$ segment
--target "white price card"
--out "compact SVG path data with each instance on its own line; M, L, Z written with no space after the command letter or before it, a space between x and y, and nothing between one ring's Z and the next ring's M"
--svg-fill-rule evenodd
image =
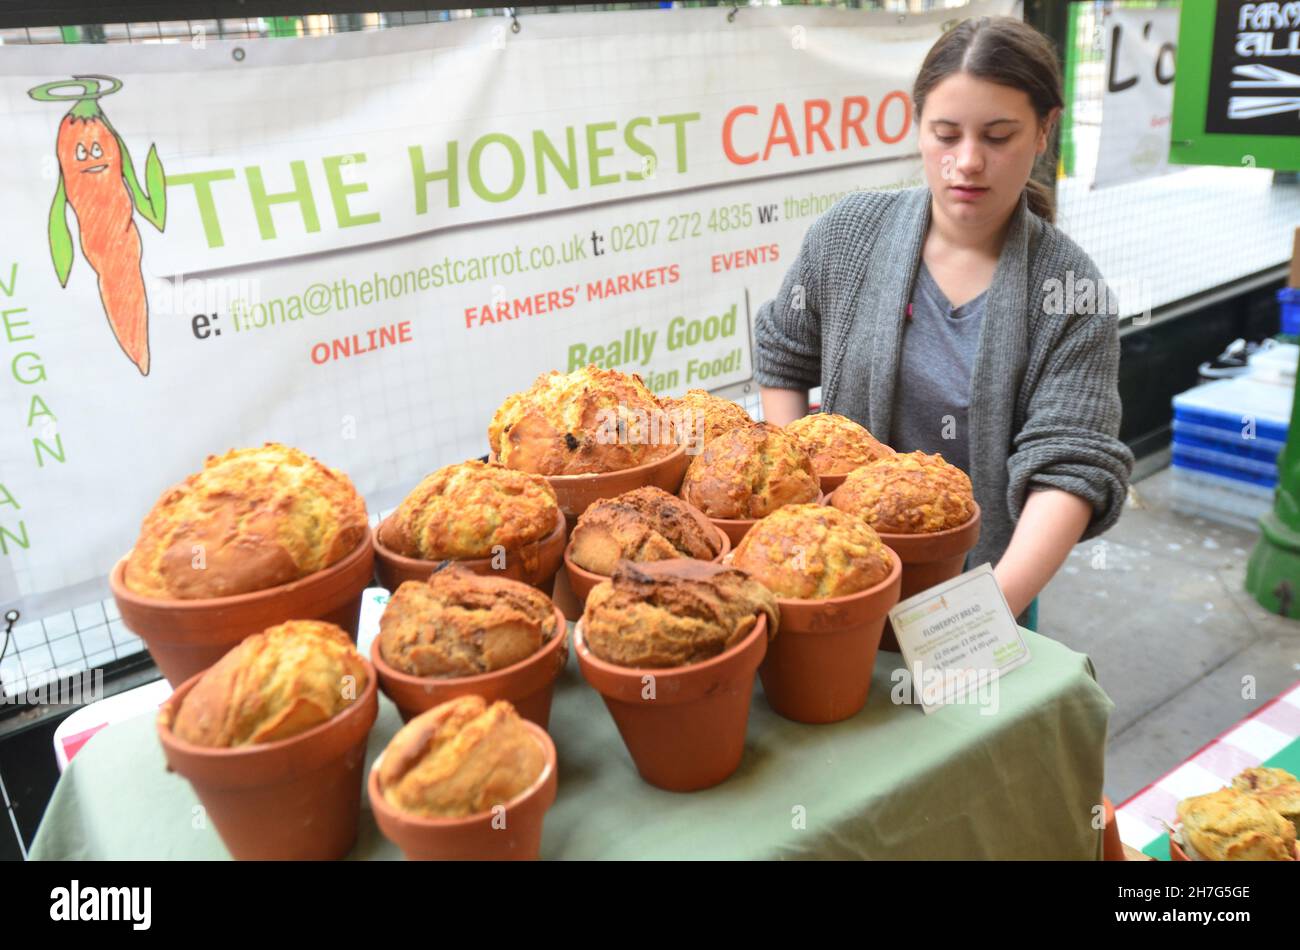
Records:
M903 655L914 698L928 715L944 705L956 704L981 705L981 714L993 715L998 709L999 677L1029 661L1031 655L989 564L984 564L900 602L888 614Z

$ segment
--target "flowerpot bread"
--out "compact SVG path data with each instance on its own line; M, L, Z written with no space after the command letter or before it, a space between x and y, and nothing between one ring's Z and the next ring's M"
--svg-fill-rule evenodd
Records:
M1252 792L1270 788L1275 786L1297 782L1297 777L1280 768L1258 767L1252 767L1244 770L1233 778L1232 787L1238 790Z
M702 389L691 389L681 398L663 397L660 401L665 411L672 419L681 441L692 447L694 455L716 437L728 431L753 425L755 421L743 407L733 401L715 396Z
M1182 800L1178 803L1177 814L1181 824L1182 843L1190 858L1213 861L1296 861L1296 829L1282 814L1262 803L1256 795L1233 788L1225 788L1211 793Z
M759 614L767 614L769 631L776 631L780 614L774 594L744 572L705 561L679 559L640 564L627 561L619 562L610 580L597 585L590 593L582 620L585 644L595 656L609 663L635 668L686 666L716 657L744 640L753 629Z
M761 519L784 505L815 502L820 498L819 484L808 454L780 428L766 423L730 430L711 441L691 463L683 480L680 496L711 519Z
M1278 813L1292 824L1300 837L1300 781L1291 781L1266 788L1252 793L1257 801Z
M289 621L248 637L204 673L175 712L169 727L177 738L197 746L234 748L288 739L332 719L363 694L368 681L366 665L345 632L333 624L316 621Z
M684 557L710 561L719 554L721 543L718 532L703 515L683 500L657 487L644 486L611 498L596 501L580 516L571 534L569 556L576 565L588 571L606 575L612 574L619 560L645 562Z
M940 532L956 528L968 522L976 512L972 484L967 474L944 460L940 453L931 455L918 451L887 456L851 472L841 486L830 495L830 504L839 509L862 517L881 534L919 534Z
M888 550L876 532L862 519L828 506L812 504L784 506L759 521L741 541L731 559L732 566L745 571L781 598L800 599L820 599L841 597L873 587L886 579L894 566Z
M458 818L488 812L495 806L511 801L535 784L548 764L545 750L509 702L498 701L489 705L482 697L471 695L450 700L413 718L392 737L378 766L378 787L386 803L404 814L429 818Z
M507 578L479 575L456 564L433 574L427 582L405 581L392 596L380 619L379 646L381 659L398 672L421 677L458 677L475 676L509 667L537 653L554 637L560 634L553 602L534 587Z
M787 424L784 429L810 456L815 472L819 475L845 475L853 470L894 453L893 449L875 439L864 426L840 414L819 412L806 415Z
M473 460L442 467L423 479L382 523L378 532L379 543L400 556L436 561L446 559L468 560L492 556L498 550L514 551L545 538L556 529L559 507L554 491L544 477L507 468L503 465Z
M139 595L158 598L201 599L231 596L287 584L334 565L356 549L368 533L365 504L348 477L294 448L271 442L261 448L240 449L207 458L203 469L165 492L146 517L125 568L124 585Z
M495 412L488 429L490 447L497 460L509 468L549 476L595 474L619 471L664 459L678 448L676 431L654 395L638 375L590 366L565 374L555 371L539 376L528 390L509 396Z

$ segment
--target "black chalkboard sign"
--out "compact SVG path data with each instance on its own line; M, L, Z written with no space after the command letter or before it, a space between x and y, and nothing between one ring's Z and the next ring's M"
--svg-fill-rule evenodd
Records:
M1204 132L1211 133L1297 137L1296 148L1300 151L1300 2L1247 2L1219 0L1216 11Z

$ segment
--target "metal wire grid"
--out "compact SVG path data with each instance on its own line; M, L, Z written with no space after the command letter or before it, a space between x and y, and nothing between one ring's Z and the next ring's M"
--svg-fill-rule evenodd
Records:
M1057 182L1058 224L1087 251L1118 295L1124 313L1131 316L1148 307L1155 311L1284 263L1290 256L1293 229L1300 221L1300 187L1277 178L1270 170L1251 167L1246 157L1241 168L1192 165L1163 176L1101 188L1093 187L1100 137L1105 78L1102 41L1103 15L1106 8L1179 7L1179 3L1163 2L1073 2L1065 56L1071 121L1062 128L1062 176Z
M143 642L122 625L115 602L110 598L38 620L19 624L13 628L8 647L0 661L0 685L9 697L18 696L85 670L100 669L113 662L138 654L145 649Z
M182 43L203 37L220 40L241 40L274 37L317 36L430 23L479 16L502 16L515 7L495 7L442 10L373 12L360 14L311 14L298 16L179 20L13 29L0 29L0 44L135 43ZM773 0L765 3L752 0L740 6L768 6L791 5L891 11L903 13L921 13L966 6L971 0L840 0L836 3L813 0L792 4ZM728 0L693 0L689 2L640 2L526 7L518 11L519 18L551 13L599 12L670 8L728 7L737 6Z

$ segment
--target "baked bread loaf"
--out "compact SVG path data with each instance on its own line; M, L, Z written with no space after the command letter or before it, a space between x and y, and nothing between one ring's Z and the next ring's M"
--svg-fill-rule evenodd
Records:
M893 449L875 439L865 427L843 415L822 412L806 415L786 425L784 429L810 456L814 470L819 475L841 475L894 453Z
M918 451L891 455L852 471L841 486L830 494L830 504L839 509L862 517L879 532L891 534L911 534L936 532L958 527L968 522L976 510L971 481L965 472L945 461L940 453L931 455Z
M570 559L580 567L599 574L612 574L618 561L623 559L639 562L655 561L681 557L711 560L722 550L717 531L704 516L684 501L655 486L644 486L615 497L596 501L580 516L571 534Z
M379 639L381 656L388 665L401 672L420 677L465 677L495 671L522 661L536 653L557 633L556 611L550 599L532 586L503 577L478 575L461 566L454 565L433 574L426 582L404 581L392 595L380 619Z
M732 429L751 426L756 422L743 407L733 401L715 396L702 389L691 389L681 398L664 397L660 400L664 409L671 417L679 435L679 440L693 448L695 454L716 437Z
M1250 793L1262 804L1275 811L1292 824L1300 837L1300 782L1293 781L1275 785Z
M1296 832L1292 824L1276 811L1259 802L1256 796L1230 787L1212 793L1185 799L1177 804L1177 814L1182 826L1182 835L1185 845L1193 849L1197 858L1215 861L1295 861Z
M555 492L543 477L476 460L446 466L425 477L380 526L378 533L380 543L399 555L428 560L487 558L497 546L510 552L541 540L555 531L560 515Z
M701 560L677 559L642 564L620 561L610 580L597 584L589 594L582 620L583 637L591 653L608 663L637 668L666 668L684 666L708 660L739 644L752 632L760 612L768 615L768 638L774 636L780 619L775 595L742 571Z
M691 461L680 491L680 496L712 519L755 519L764 517L784 505L817 502L821 495L817 478L808 455L781 428L765 423L757 423L751 426L730 430L715 438Z
M125 568L125 586L146 597L194 599L232 596L292 582L335 564L357 548L367 535L366 505L348 477L296 449L270 442L261 448L241 449L208 458L202 470L166 491L146 517Z
M495 806L507 804L532 786L542 776L547 764L545 751L509 702L502 700L489 705L481 696L468 695L445 702L411 719L394 736L383 753L377 778L381 794L389 805L405 813L428 818L460 818L490 812Z
M759 521L743 538L731 559L732 566L744 570L781 598L800 599L824 599L857 593L883 582L893 568L888 550L875 531L862 519L831 507L813 504L785 506Z
M182 740L199 746L233 748L284 740L330 720L362 695L368 684L367 667L346 633L335 625L321 621L297 620L284 623L247 637L207 670L185 697L170 724L173 733Z
M675 430L659 402L639 376L591 366L566 374L555 371L539 376L528 390L511 396L495 411L488 432L490 446L498 461L512 469L552 476L614 472L660 460L677 450Z
M1258 767L1252 767L1244 770L1232 779L1232 787L1238 790L1252 792L1298 781L1297 777L1280 768Z

